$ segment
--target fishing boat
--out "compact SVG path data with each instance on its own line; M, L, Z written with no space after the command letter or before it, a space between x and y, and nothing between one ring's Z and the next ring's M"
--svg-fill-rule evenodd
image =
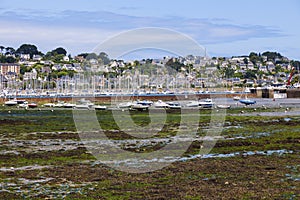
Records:
M202 101L200 101L198 102L199 106L199 107L204 108L212 108L214 105L214 101L213 103L212 99L206 99Z

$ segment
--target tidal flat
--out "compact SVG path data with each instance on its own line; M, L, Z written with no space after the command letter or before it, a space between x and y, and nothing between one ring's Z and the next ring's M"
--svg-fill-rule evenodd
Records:
M55 109L38 109L28 110L0 108L0 199L298 199L300 192L300 119L299 110L295 108L288 111L284 108L255 109L251 108L236 108L228 110L224 113L208 110L192 111L200 116L198 120L188 124L180 123L184 117L193 115L193 112L165 111L163 117L159 111L151 113L155 120L151 119L149 112L129 111L129 116L135 124L152 133L149 137L145 137L145 133L130 126L120 127L116 122L112 111L84 111L89 115L95 115L106 137L83 140L74 122L74 114L73 110ZM144 173L129 173L109 167L106 163L125 166L144 165L158 160L140 160L126 159L122 156L114 155L113 159L98 160L89 150L89 146L96 141L100 148L109 142L126 151L140 154L158 151L174 141L179 143L190 141L190 145L181 156L173 156L167 155L159 161L169 164L161 169ZM208 135L208 131L213 129L211 115L223 115L224 119L221 124L222 129L219 135ZM205 141L215 141L214 146L209 153L202 154L200 149L206 149ZM189 126L198 127L192 134L177 134L180 128L187 133L193 128ZM179 149L170 149L175 152ZM87 121L87 126L92 125Z

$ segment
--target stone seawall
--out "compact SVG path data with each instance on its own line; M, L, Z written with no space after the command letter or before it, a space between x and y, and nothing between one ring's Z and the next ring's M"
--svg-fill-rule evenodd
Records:
M287 98L300 98L300 89L288 89L287 92Z

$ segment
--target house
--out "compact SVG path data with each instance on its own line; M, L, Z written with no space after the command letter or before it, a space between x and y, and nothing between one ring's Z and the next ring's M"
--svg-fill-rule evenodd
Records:
M82 62L86 59L82 56L75 56L75 58L73 58L77 61Z
M25 74L23 76L23 80L30 80L34 79L34 81L37 77L37 73L35 72L25 72Z
M255 68L254 69L254 64L251 62L250 61L247 65L248 70L254 70Z
M41 61L42 59L43 58L39 55L33 55L33 59L32 57L33 61Z
M240 63L239 65L240 69L245 70L247 70L247 65L243 63Z
M48 66L44 66L46 67L42 67L41 72L44 73L51 73L52 72L50 67Z
M20 65L15 63L0 63L0 74L5 75L6 75L11 72L15 73L17 75L21 74L20 73Z
M254 80L250 79L246 79L246 84L249 85L253 85L255 83Z
M268 71L267 66L260 66L259 69L259 71L266 72Z
M236 84L240 84L241 82L240 78L238 78L234 77L236 78L231 78L227 79L227 83Z
M275 70L275 68L276 68L274 64L272 63L273 64L268 64L267 67L268 71L270 71L270 72Z
M57 64L53 66L52 69L52 70L56 71L60 71L62 68L62 66L58 64Z
M30 54L20 54L20 59L23 60L29 60L30 58Z

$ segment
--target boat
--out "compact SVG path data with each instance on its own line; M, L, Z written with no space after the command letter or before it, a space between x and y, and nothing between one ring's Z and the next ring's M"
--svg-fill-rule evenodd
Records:
M249 99L245 98L247 99L240 99L239 102L246 105L251 105L256 103L256 101L254 100Z
M62 108L64 105L65 104L64 101L59 101L59 102L53 105L53 107L55 107Z
M168 104L170 109L181 109L181 107L180 103L176 102L167 102L167 104Z
M94 108L96 110L106 110L107 108L107 106L95 105L91 108Z
M28 104L28 108L36 108L38 105L35 103L33 102Z
M56 105L52 103L47 103L42 106L47 107L54 107Z
M118 108L129 108L134 104L131 102L123 102L119 104L118 103Z
M219 109L228 109L232 106L228 105L217 105L216 107Z
M4 104L7 106L14 106L18 104L19 103L15 100L9 100L8 102L7 100Z
M186 106L187 107L199 107L199 102L197 101L191 101L187 103Z
M75 105L75 108L78 109L90 109L90 106L87 104L78 104L80 105Z
M169 106L170 105L166 103L161 100L157 100L159 101L153 103L153 106L156 108L168 108Z
M144 110L148 110L149 109L149 105L145 105L136 103L133 103L131 106L132 109L141 111Z
M240 96L234 96L233 99L235 101L239 101L241 99Z
M23 104L27 102L28 103L26 100L23 99L19 100L21 99L16 99L14 100L18 103L16 104Z
M83 98L78 101L81 105L89 105L87 106L91 107L95 104L93 103L89 100L87 100Z
M77 105L76 104L68 103L66 103L62 106L65 108L73 108Z
M137 100L138 105L139 104L151 106L153 103L153 101L145 100L139 101L141 100Z
M23 102L24 103L17 105L21 108L28 108L28 102L27 101Z
M202 101L200 101L198 102L199 106L199 107L204 108L212 108L214 105L213 101L211 100L213 99L206 99Z

